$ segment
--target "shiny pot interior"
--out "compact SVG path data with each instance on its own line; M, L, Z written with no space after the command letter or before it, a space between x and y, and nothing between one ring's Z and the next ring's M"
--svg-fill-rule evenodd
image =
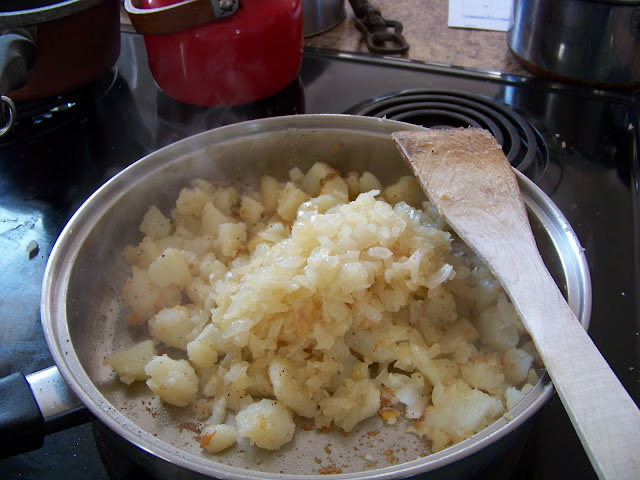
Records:
M245 122L201 133L166 147L138 161L107 182L76 212L54 247L46 270L41 305L43 325L51 353L63 377L83 402L103 424L125 440L182 470L219 478L238 479L263 478L322 478L318 468L329 465L330 452L339 471L335 478L359 478L365 471L368 478L402 478L426 472L456 472L456 478L463 478L466 461L473 457L484 463L502 452L504 440L516 433L549 398L554 390L547 375L511 412L479 434L441 452L424 457L424 444L416 437L405 433L406 425L382 426L379 418L368 419L346 436L336 431L328 433L298 430L292 442L275 452L233 448L216 456L202 453L191 430L179 427L181 422L192 421L180 409L163 407L144 385L124 387L103 363L104 356L140 340L143 332L127 327L125 319L127 312L120 299L120 291L129 271L122 255L123 246L141 239L137 225L151 203L165 209L174 202L179 190L195 177L254 185L264 172L283 179L294 165L305 170L317 161L326 161L341 170L370 170L386 183L408 173L389 135L392 131L419 128L408 124L374 118L339 115L301 115ZM584 326L588 324L591 305L590 282L585 258L573 230L549 198L523 175L518 176L543 257L568 296L569 303ZM169 477L173 469L158 469L157 475ZM389 462L387 450L394 450L395 462Z

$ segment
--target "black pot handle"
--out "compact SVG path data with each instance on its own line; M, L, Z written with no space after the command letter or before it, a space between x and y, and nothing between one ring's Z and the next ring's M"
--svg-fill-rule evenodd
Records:
M40 448L43 444L46 435L90 421L94 418L63 379L56 366L25 376L20 373L15 373L0 380L0 458L5 458Z
M28 71L33 65L36 56L35 35L31 30L23 29L19 29L3 34L0 38L0 94L6 94L22 86L26 83Z
M15 373L0 380L0 458L4 458L28 451L40 448L44 442L44 419L27 381L22 373Z
M35 27L17 29L6 31L0 36L0 96L1 100L0 107L0 138L11 130L16 114L15 104L5 95L21 87L26 83L28 71L32 67L36 57L35 34Z

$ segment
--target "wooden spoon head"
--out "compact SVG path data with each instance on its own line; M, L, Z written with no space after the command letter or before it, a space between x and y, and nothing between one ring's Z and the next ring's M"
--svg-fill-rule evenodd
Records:
M476 128L459 128L455 129L431 129L395 132L392 136L400 150L404 159L412 170L430 200L459 236L490 266L495 266L493 257L504 252L496 252L497 236L505 232L528 245L535 243L515 174L501 147L488 131Z
M519 223L526 215L517 180L508 160L496 140L488 131L477 128L460 128L443 130L438 129L396 132L392 135L405 160L413 171L429 198L444 217L477 214L479 209L491 217L499 217L508 222L515 215Z

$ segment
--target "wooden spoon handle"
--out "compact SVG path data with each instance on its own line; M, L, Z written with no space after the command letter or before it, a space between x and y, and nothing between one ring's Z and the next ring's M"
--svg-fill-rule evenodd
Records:
M498 270L511 269L514 276L503 284L532 337L570 419L598 476L604 479L615 479L640 478L640 411L598 350L569 307L536 250L529 253L521 253L521 260L505 266L494 267ZM494 248L519 239L503 235L504 240Z
M591 340L571 310L540 257L531 229L515 175L501 148L489 132L477 129L427 130L394 133L393 137L429 198L456 233L480 256L504 287L532 338L594 468L600 479L640 479L640 411Z

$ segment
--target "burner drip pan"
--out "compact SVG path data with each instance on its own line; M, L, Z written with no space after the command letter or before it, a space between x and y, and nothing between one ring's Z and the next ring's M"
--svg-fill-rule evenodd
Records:
M431 128L473 127L486 129L494 135L512 165L536 182L547 168L549 156L547 146L541 134L526 120L516 112L505 105L489 98L457 91L422 89L411 89L397 92L364 101L348 109L345 113L391 119Z

